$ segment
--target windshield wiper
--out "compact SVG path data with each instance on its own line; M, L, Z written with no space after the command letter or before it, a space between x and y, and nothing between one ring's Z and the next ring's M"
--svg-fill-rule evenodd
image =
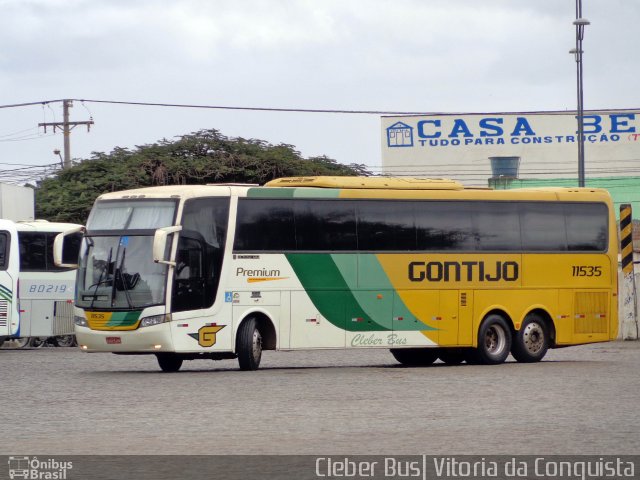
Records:
M126 247L123 247L122 255L120 265L117 269L115 273L115 278L114 285L117 290L118 274L122 285L122 289L125 293L125 298L127 299L128 307L133 308L134 307L129 293L129 289L127 283L128 283L128 279L122 271L125 259L126 251Z
M111 263L112 253L113 247L110 247L109 253L106 264L102 270L99 277L97 282L95 285L95 289L93 293L93 298L89 308L93 308L94 303L97 297L97 290L101 284L106 282L108 280L103 280L104 273L108 270Z

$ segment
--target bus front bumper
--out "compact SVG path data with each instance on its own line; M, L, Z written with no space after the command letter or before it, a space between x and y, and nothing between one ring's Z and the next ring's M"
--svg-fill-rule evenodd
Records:
M80 349L86 352L138 353L174 352L174 348L172 338L170 324L165 323L158 325L151 326L128 331L108 330L93 330L87 327L75 325L75 335Z

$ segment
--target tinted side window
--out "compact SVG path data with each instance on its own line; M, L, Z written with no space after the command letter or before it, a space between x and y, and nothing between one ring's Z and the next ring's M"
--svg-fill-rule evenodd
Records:
M23 271L46 271L47 267L47 239L44 233L26 232L18 232L20 260L20 269Z
M565 207L568 247L569 251L606 251L608 242L608 211L605 204L588 203L580 204L571 204L567 203Z
M240 198L238 204L236 235L234 249L241 251L287 251L296 249L293 207L293 200L281 199L252 199Z
M182 216L182 225L183 229L180 233L176 258L176 267L174 271L174 286L172 294L173 311L191 310L210 307L214 303L219 282L227 230L229 207L229 197L220 198L204 198L189 200L185 203Z
M519 216L518 205L514 203L502 202L477 202L473 208L473 219L479 239L479 248L482 250L517 251L521 250L520 227L520 220Z
M471 202L446 202L435 201L415 204L415 219L417 242L417 250L477 250L477 236L473 229Z
M63 257L62 259L63 263L72 264L77 264L79 257L79 253L82 242L82 234L78 232L78 233L66 236L64 241L63 252ZM53 239L54 241L56 236L54 233ZM53 240L52 243L53 246Z
M355 251L357 247L355 211L355 202L349 201L315 200L295 200L295 221L297 250L308 251Z
M415 250L416 240L414 221L414 203L401 201L375 201L357 201L357 207L358 251L408 251Z
M0 232L0 270L6 270L8 266L9 252L9 241L10 235L6 232Z
M522 246L524 251L567 251L567 241L565 228L564 209L564 205L559 203L547 202L541 202L537 203L529 202L519 203L520 208L522 241Z
M80 233L67 237L65 242L65 246L63 250L65 254L63 261L68 260L68 263L76 264L78 260L80 243L82 238ZM53 255L54 242L58 232L46 232L44 235L46 239L46 271L67 271L71 269L65 267L59 267L55 265Z

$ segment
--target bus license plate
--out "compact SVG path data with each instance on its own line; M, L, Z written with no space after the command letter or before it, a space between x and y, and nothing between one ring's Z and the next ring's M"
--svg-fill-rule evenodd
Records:
M121 337L106 337L106 343L109 344L121 344Z

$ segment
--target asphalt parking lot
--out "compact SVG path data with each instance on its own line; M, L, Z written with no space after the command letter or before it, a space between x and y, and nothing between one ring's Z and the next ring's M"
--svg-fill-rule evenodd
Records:
M504 365L488 366L436 364L425 368L409 368L399 365L387 350L345 351L265 352L261 369L254 372L239 372L236 360L186 362L179 373L162 373L153 357L82 353L77 348L1 349L3 405L0 415L3 430L2 455L45 453L52 455L105 454L424 454L435 455L462 454L561 454L622 455L640 452L640 420L637 410L640 387L640 342L613 342L551 351L540 364L517 364L511 357Z

